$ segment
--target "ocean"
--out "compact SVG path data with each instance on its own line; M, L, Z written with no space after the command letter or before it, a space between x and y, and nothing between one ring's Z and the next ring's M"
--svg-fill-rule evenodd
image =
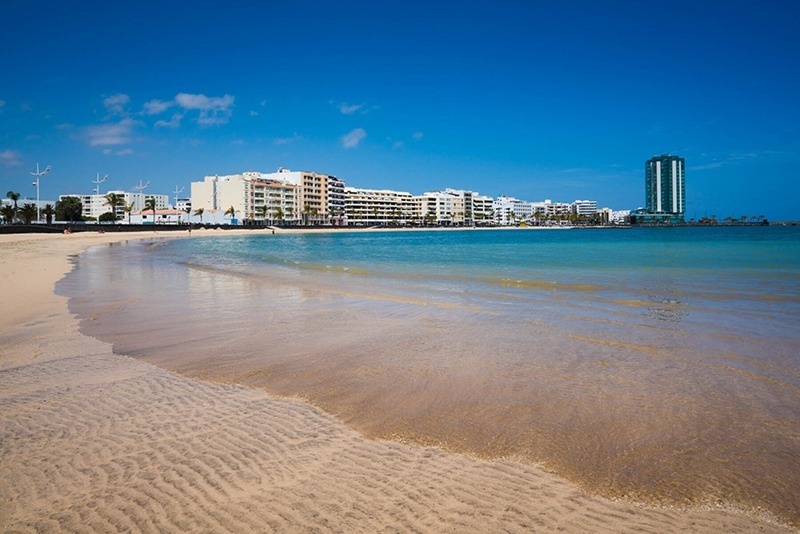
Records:
M196 236L190 239L156 238L93 248L76 258L76 268L56 288L69 299L85 333L114 344L115 352L141 358L192 377L244 384L313 403L368 437L436 446L489 459L500 458L536 463L595 494L666 506L728 506L769 514L800 524L800 230L791 226L596 229L502 229L362 231Z

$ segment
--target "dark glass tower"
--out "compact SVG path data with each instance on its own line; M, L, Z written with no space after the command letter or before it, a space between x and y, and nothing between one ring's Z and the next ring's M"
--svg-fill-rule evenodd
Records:
M646 162L645 173L646 205L646 213L654 215L660 215L671 222L683 222L686 207L685 198L685 159L680 157L666 154L651 158Z

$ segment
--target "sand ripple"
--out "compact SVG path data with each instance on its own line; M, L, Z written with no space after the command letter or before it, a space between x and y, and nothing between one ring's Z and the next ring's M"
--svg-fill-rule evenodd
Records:
M320 411L297 400L273 398L249 388L192 381L132 359L111 354L94 354L25 365L0 372L0 499L0 528L13 532L174 531L248 532L253 531L377 531L442 532L562 530L573 531L664 531L680 524L693 531L780 531L780 527L727 511L695 511L655 510L589 497L565 482L535 467L503 462L488 462L434 449L364 439Z

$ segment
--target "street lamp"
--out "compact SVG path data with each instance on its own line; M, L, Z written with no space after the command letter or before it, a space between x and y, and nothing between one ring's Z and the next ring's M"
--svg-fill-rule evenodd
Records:
M38 161L36 167L36 172L31 172L32 175L36 176L36 180L32 184L36 186L37 192L37 223L41 223L40 193L40 181L41 177L49 172L51 168L50 164L42 171L40 173Z
M97 173L97 179L92 182L97 185L96 186L94 190L95 195L99 195L99 185L105 182L108 178L108 174L105 175L102 179L99 177L99 173Z
M173 190L173 192L175 195L175 201L174 210L178 210L177 204L178 202L178 196L184 189L182 186L179 190L177 184L174 192ZM178 220L180 223L180 215L178 215Z

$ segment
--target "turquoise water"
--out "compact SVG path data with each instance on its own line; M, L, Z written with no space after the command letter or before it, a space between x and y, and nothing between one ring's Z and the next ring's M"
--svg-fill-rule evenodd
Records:
M749 509L761 508L795 523L800 522L800 358L800 228L750 227L535 230L472 230L254 234L136 242L88 251L79 258L76 270L59 285L88 333L113 343L116 350L201 378L240 382L313 402L368 436L430 444L492 458L503 457L540 463L592 492L654 503L681 504L724 503Z

